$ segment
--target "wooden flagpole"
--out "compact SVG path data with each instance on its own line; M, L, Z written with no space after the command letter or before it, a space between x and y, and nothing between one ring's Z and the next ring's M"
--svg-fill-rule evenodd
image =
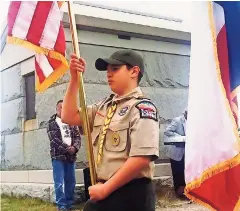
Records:
M82 73L79 73L80 84L79 89L79 95L81 111L81 117L83 120L83 124L84 134L86 138L87 142L87 150L91 179L91 183L92 185L96 184L96 173L94 157L93 152L92 141L90 128L88 115L87 112L86 100L84 88L83 77ZM80 57L80 52L78 40L76 24L75 17L75 15L72 9L72 2L68 1L68 3L67 1L70 24L70 28L72 39L72 41L74 52L77 56L78 57Z

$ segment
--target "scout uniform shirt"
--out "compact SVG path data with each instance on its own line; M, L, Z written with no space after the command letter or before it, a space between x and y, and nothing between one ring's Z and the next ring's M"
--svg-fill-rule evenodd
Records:
M88 110L89 120L92 132L93 149L97 175L97 180L108 180L119 170L129 157L138 156L151 156L152 163L150 162L149 166L141 171L138 177L140 178L144 177L152 179L153 177L154 165L153 161L157 159L159 155L159 130L158 115L156 107L149 99L143 98L143 94L140 88L138 87L125 96L119 97L112 95L99 103L88 106ZM114 114L111 119L108 129L106 130L106 134L102 149L102 155L100 163L96 162L99 150L99 135L103 129L105 117L106 117L108 110L112 103L118 103Z

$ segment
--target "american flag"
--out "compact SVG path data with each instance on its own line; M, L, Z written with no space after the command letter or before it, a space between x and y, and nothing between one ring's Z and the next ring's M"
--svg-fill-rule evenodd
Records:
M10 3L8 15L8 43L18 44L36 51L35 61L36 77L36 91L43 91L47 88L65 73L68 68L68 63L65 57L66 46L65 37L62 21L62 17L60 9L62 2L50 1L14 1Z

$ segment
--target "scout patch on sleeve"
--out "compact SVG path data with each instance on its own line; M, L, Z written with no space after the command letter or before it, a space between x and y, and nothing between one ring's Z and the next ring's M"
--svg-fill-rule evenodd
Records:
M152 119L156 121L158 121L157 110L155 106L152 102L148 101L142 101L137 104L136 103L136 108L139 110L140 114L140 118Z
M122 116L126 114L130 107L131 106L127 106L123 107L119 112L119 115Z

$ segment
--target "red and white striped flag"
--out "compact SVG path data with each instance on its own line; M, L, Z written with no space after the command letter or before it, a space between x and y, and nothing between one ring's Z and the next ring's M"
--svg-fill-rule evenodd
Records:
M39 1L14 1L9 5L8 20L8 43L18 44L36 51L35 61L36 75L36 91L44 91L67 71L68 67L68 63L65 57L66 46L65 37L62 21L62 17L60 9L62 2L48 1L41 2Z

